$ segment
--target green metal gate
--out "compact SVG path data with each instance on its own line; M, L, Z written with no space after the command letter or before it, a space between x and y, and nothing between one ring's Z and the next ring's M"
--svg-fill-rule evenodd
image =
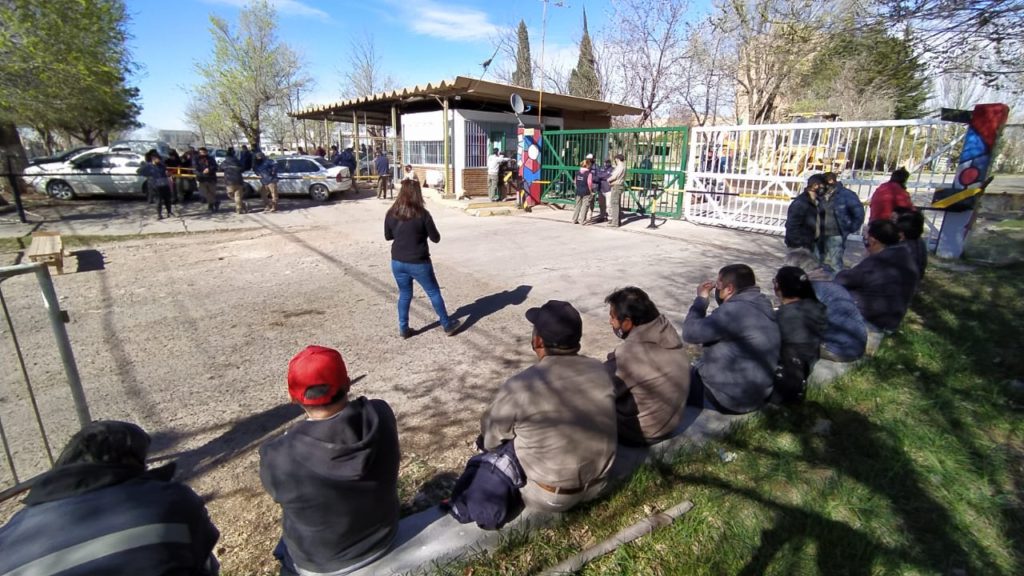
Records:
M688 140L688 127L666 127L662 128L635 128L547 131L543 132L542 173L542 202L572 205L575 201L574 177L587 154L593 154L596 162L600 163L623 152L627 167L626 188L622 201L624 210L633 211L641 208L649 213L653 201L656 215L680 219L682 215Z

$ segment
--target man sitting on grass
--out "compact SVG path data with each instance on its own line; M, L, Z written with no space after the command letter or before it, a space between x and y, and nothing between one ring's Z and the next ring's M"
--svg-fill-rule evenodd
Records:
M579 354L582 331L582 318L569 302L549 301L540 307L528 309L525 317L534 325L531 346L539 360L536 364L511 378L501 385L494 400L481 419L482 449L489 451L500 450L505 443L512 443L514 454L526 477L526 484L519 490L526 507L553 512L565 511L579 503L596 498L604 487L614 459L617 439L614 387L601 361Z
M376 560L387 552L397 533L399 510L397 483L400 454L396 420L391 408L383 400L349 399L350 382L345 364L338 351L320 346L309 346L290 360L287 378L289 396L306 411L307 419L295 425L283 435L267 442L260 449L260 478L266 490L283 509L283 536L273 554L281 563L281 575L303 575L336 576L352 572Z
M676 330L642 289L635 287L626 287L613 292L604 300L609 306L609 322L614 333L624 341L608 356L608 364L615 384L619 442L628 445L651 444L669 437L683 418L690 381L690 359Z
M854 267L836 274L835 282L846 288L854 298L862 315L869 325L869 331L891 332L897 329L908 308L919 281L919 271L907 246L901 244L897 226L891 220L876 220L869 223L865 245L868 253L867 257Z
M725 414L742 414L761 409L771 396L776 367L780 354L781 336L771 302L757 287L753 270L745 264L734 264L721 268L716 281L708 280L699 285L696 297L683 324L682 339L690 344L703 344L703 353L691 373L688 404L700 407L709 406ZM713 313L707 314L712 289L719 305Z

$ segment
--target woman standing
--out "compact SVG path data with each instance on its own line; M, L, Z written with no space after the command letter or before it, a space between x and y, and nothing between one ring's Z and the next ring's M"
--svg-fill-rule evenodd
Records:
M573 220L573 224L580 224L582 215L582 224L586 225L589 224L589 218L591 210L591 204L593 197L593 178L590 160L585 160L580 164L580 168L575 177L575 189L576 199Z
M158 219L163 219L162 209L166 207L167 216L172 216L170 183L168 178L166 168L158 152L154 148L145 154L145 164L138 169L137 173L146 177L147 196L157 198L157 205Z
M440 241L440 235L430 214L425 207L419 182L407 180L402 182L399 194L386 216L384 226L385 239L391 241L392 271L399 289L398 314L400 336L405 339L412 335L408 321L409 309L412 298L413 280L417 281L428 297L446 334L451 336L459 329L460 322L448 316L443 298L431 262L427 240L436 243Z

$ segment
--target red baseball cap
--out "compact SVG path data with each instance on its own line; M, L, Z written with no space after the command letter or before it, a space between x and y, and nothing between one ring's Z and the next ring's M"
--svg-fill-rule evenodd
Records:
M336 350L322 346L310 345L290 359L287 378L289 394L293 401L302 405L327 405L341 393L347 393L350 385L350 381L345 364L340 353Z

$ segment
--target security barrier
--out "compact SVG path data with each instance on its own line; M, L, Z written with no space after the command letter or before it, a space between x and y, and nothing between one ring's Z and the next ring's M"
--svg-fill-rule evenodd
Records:
M91 421L89 409L81 383L70 341L64 324L68 321L67 314L62 310L46 264L42 263L33 263L0 268L0 284L14 277L25 275L34 275L38 284L51 329L69 387L70 399L74 406L79 425L83 426ZM50 464L54 462L54 443L44 424L37 398L37 393L31 381L22 345L19 341L4 290L0 286L0 302L5 322L3 329L9 332L11 342L25 387L25 395L22 399L15 390L3 390L0 396L6 405L4 412L9 415L32 414L36 435ZM10 437L11 430L4 418L0 418L0 443L3 449L5 467L0 470L0 501L10 498L28 489L36 477L27 478L19 472ZM30 433L31 424L17 426L20 440ZM9 365L5 359L4 366Z

